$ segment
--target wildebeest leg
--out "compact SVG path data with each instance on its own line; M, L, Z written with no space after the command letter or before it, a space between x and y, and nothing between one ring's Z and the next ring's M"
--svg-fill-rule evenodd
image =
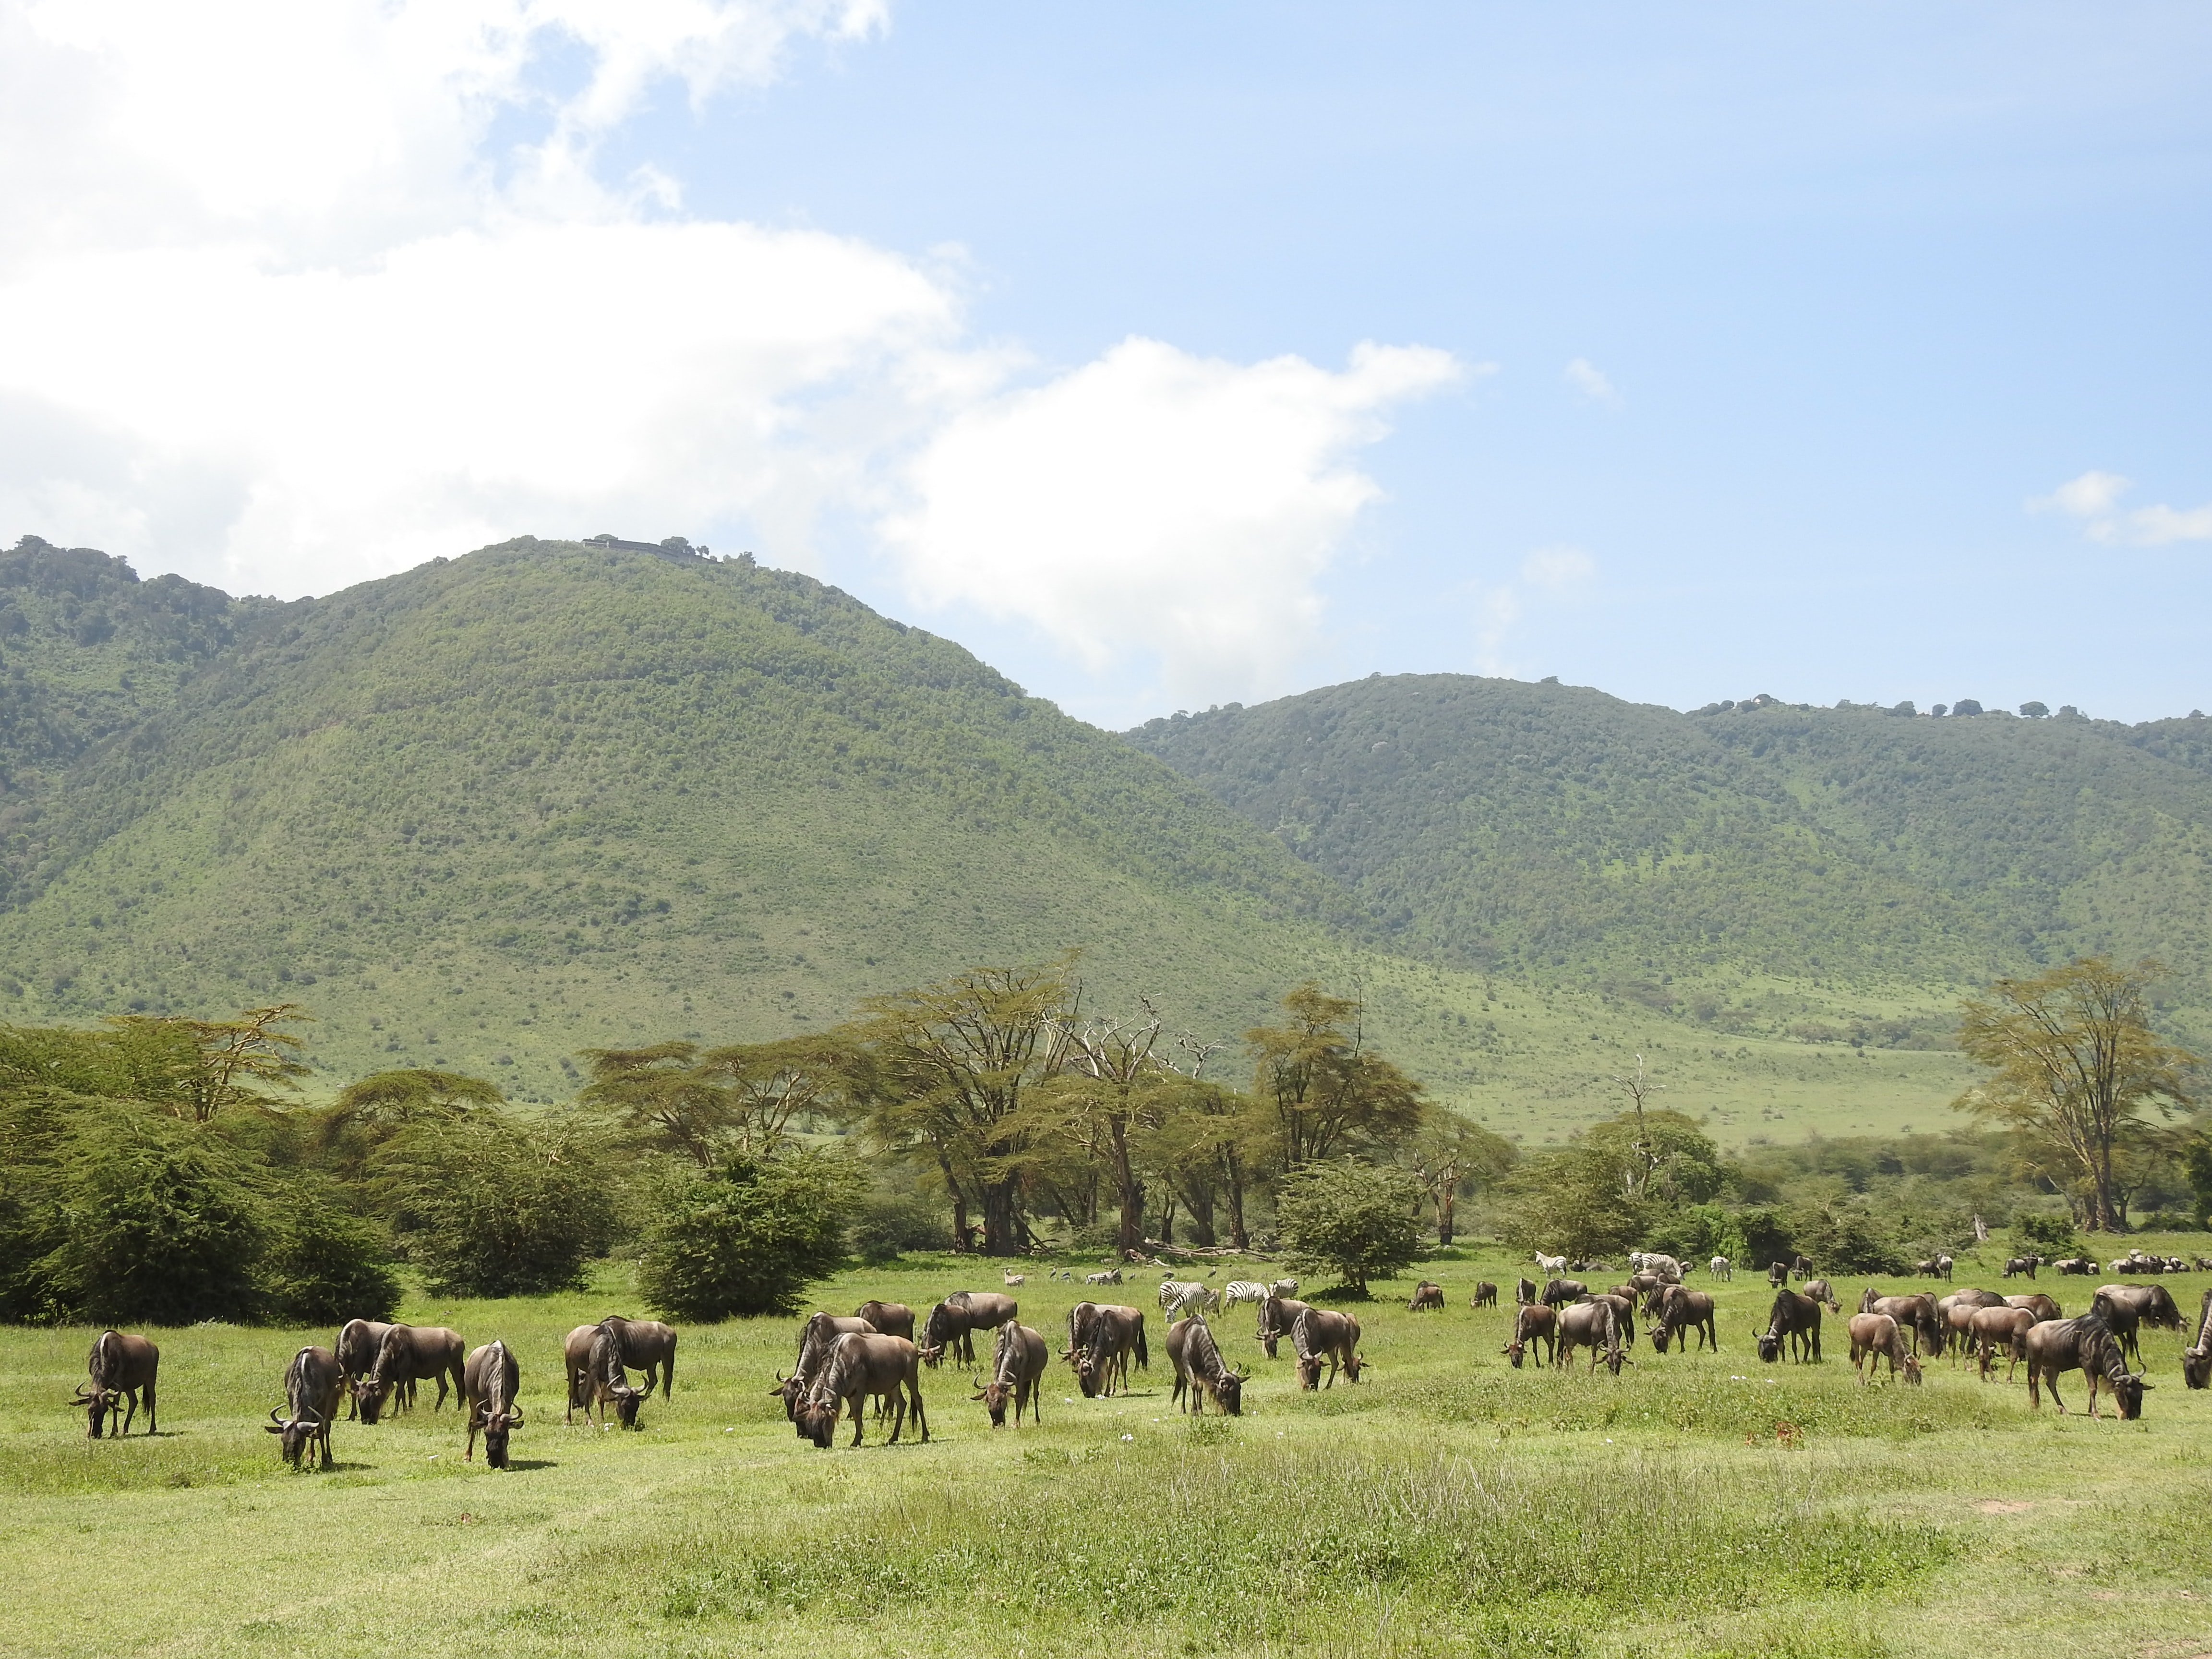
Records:
M321 1452L321 1467L325 1472L332 1468L333 1464L331 1440L331 1419L324 1417L319 1425L318 1434Z
M478 1419L476 1413L470 1411L467 1414L469 1419L464 1461L472 1461L474 1445L478 1430Z

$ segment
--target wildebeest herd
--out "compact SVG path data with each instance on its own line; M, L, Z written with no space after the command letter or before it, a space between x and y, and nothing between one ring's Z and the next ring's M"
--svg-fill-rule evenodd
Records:
M1050 1346L1008 1294L959 1291L921 1319L906 1304L870 1299L848 1316L817 1312L802 1324L793 1367L772 1389L799 1437L827 1449L847 1414L858 1446L868 1401L899 1440L909 1418L921 1441L931 1438L921 1379L949 1358L972 1367L973 1395L994 1428L1041 1419ZM2009 1382L2025 1362L2032 1406L2047 1388L2060 1413L2059 1378L2076 1370L2087 1379L2091 1417L2106 1390L2122 1419L2139 1419L2149 1382L2140 1370L2139 1328L2184 1329L2183 1310L2164 1285L2106 1283L2073 1318L2045 1292L2006 1295L1978 1288L1887 1295L1869 1285L1842 1324L1862 1385L1881 1367L1917 1386L1929 1361L1944 1354L1989 1381L2002 1358ZM452 1392L466 1425L465 1461L482 1434L489 1466L507 1468L511 1432L524 1425L518 1356L500 1340L469 1350L450 1328L350 1320L330 1348L304 1346L290 1357L268 1424L287 1465L332 1467L331 1433L341 1412L367 1425L414 1405L420 1383L435 1384L434 1413ZM1690 1287L1674 1257L1637 1253L1626 1280L1599 1291L1566 1272L1607 1273L1604 1263L1538 1256L1545 1282L1517 1281L1504 1356L1518 1370L1533 1346L1554 1366L1571 1369L1578 1349L1616 1376L1631 1364L1639 1319L1656 1352L1720 1348L1713 1296ZM1248 1371L1228 1362L1209 1316L1240 1301L1255 1306L1254 1337L1271 1360L1289 1337L1302 1390L1358 1382L1365 1364L1358 1317L1297 1300L1296 1279L1231 1281L1223 1295L1201 1284L1167 1279L1158 1289L1176 1405L1241 1415ZM665 1324L616 1315L570 1331L562 1346L568 1411L634 1429L654 1391L672 1398L678 1334ZM155 1432L160 1350L144 1337L106 1330L94 1340L72 1403L86 1409L90 1437L126 1435L143 1405L147 1435ZM1145 1310L1085 1300L1072 1308L1060 1352L1085 1399L1128 1393L1131 1370L1151 1367ZM1801 1258L1769 1268L1775 1295L1765 1324L1750 1327L1762 1363L1820 1361L1823 1314L1843 1315L1829 1281L1811 1276L1813 1264ZM2212 1388L2212 1291L2204 1292L2180 1367L2190 1389ZM1423 1279L1408 1302L1409 1312L1444 1310L1443 1286ZM1498 1285L1477 1283L1468 1305L1478 1310L1499 1305ZM975 1360L975 1333L994 1333L987 1372ZM1732 1278L1732 1263L1716 1256L1707 1270L1717 1279ZM2186 1271L2178 1259L2136 1257L2165 1271ZM1929 1276L1948 1277L1949 1259L1919 1264Z

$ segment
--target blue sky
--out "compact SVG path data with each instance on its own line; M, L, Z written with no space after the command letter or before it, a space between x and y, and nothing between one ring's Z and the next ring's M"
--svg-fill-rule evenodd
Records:
M635 24L584 1L471 0L461 27L363 5L345 31L305 33L248 6L181 42L151 7L85 39L0 6L0 63L64 88L62 120L0 128L19 229L0 252L0 319L36 307L42 342L0 325L0 430L36 434L0 463L0 528L93 544L229 586L318 592L501 533L677 533L808 569L965 643L1034 690L1105 724L1386 671L1544 674L1679 707L1765 690L1793 701L2063 702L2129 720L2212 705L2212 347L2208 339L2212 14L2190 7L1503 8L708 4ZM203 51L258 122L212 135L146 88L179 52ZM216 364L246 365L211 411L179 390L231 378Z

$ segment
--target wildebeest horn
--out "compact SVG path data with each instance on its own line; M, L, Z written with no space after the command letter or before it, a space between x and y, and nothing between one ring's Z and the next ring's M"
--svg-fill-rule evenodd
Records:
M71 1397L73 1401L81 1401L89 1397L87 1389L86 1386L82 1382L76 1385L75 1393Z
M508 1415L509 1426L520 1426L524 1425L525 1419L518 1405Z
M269 1414L271 1421L282 1422L283 1420L278 1408L272 1407Z

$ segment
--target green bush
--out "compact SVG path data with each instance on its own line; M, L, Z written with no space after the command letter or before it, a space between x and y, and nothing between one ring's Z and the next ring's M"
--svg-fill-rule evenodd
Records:
M849 1231L849 1243L854 1253L865 1262L878 1264L895 1260L906 1249L938 1250L949 1248L951 1239L951 1218L942 1208L915 1194L896 1195L876 1194L863 1201Z
M1404 1172L1346 1162L1307 1166L1285 1176L1277 1198L1277 1232L1292 1270L1305 1274L1332 1273L1347 1288L1364 1295L1369 1278L1395 1273L1420 1258L1419 1187Z
M2075 1255L2081 1251L2074 1221L2070 1214L2021 1211L2014 1214L2012 1230L2024 1252L2054 1256Z
M584 1263L609 1244L615 1208L611 1185L587 1149L487 1109L459 1119L416 1124L376 1151L370 1161L372 1188L384 1200L410 1261L420 1267L433 1294L490 1297L543 1293L580 1285Z
M850 1212L851 1171L842 1159L799 1153L769 1163L735 1160L714 1172L690 1179L669 1194L659 1219L649 1234L639 1269L639 1286L653 1310L671 1317L697 1322L719 1321L733 1316L795 1312L807 1284L836 1271L842 1261L845 1226Z
M263 1310L272 1322L290 1324L342 1323L351 1317L387 1321L398 1304L401 1285L390 1264L390 1246L377 1227L345 1210L339 1193L325 1182L302 1176L287 1183L273 1212L256 1274Z

